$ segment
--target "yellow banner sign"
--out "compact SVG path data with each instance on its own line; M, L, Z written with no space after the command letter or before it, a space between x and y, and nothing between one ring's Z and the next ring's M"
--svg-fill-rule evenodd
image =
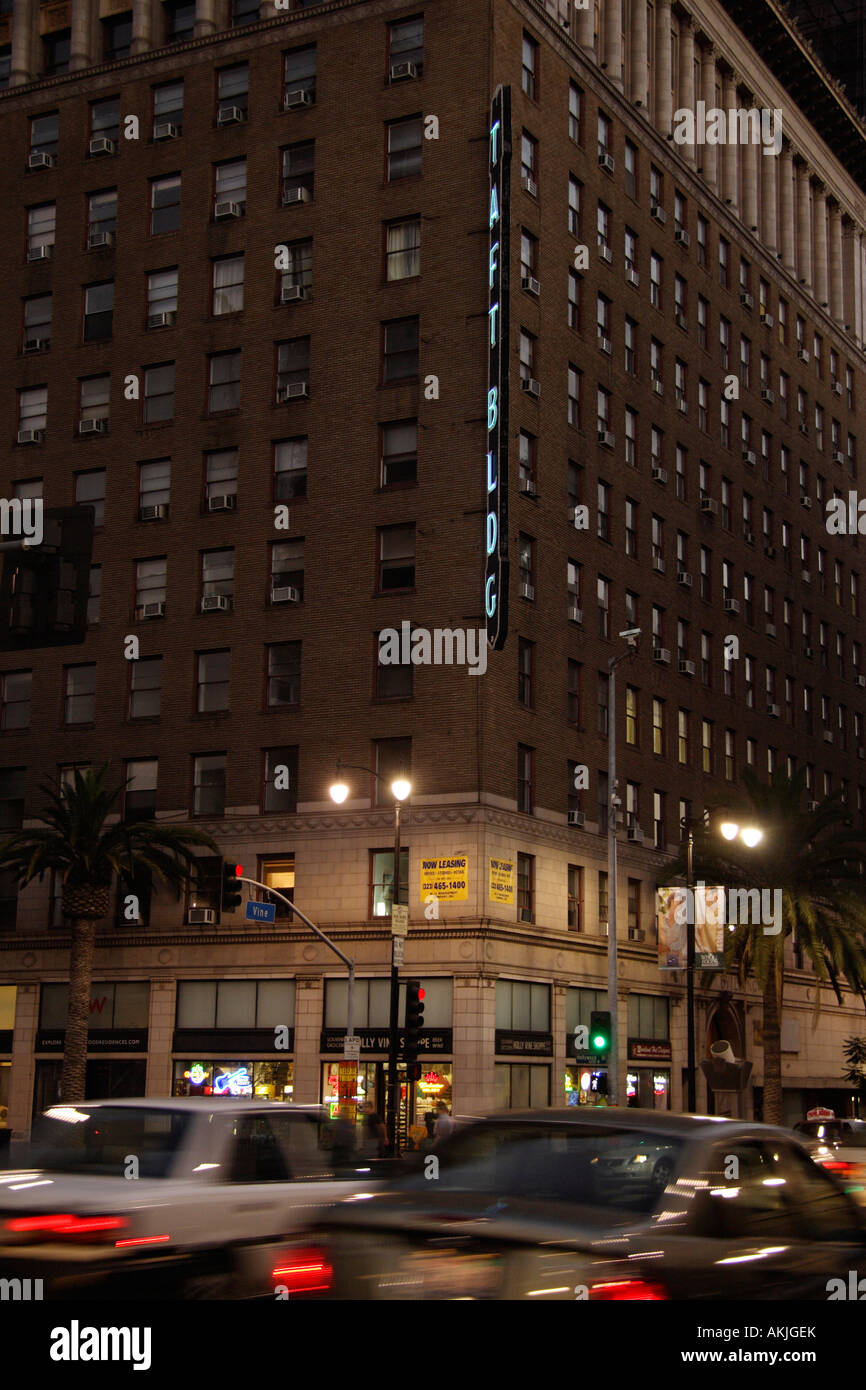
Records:
M488 896L490 901L505 904L515 904L515 862L489 858L489 887Z
M420 869L420 899L424 903L431 894L441 901L462 901L468 899L468 855L454 857L422 859Z

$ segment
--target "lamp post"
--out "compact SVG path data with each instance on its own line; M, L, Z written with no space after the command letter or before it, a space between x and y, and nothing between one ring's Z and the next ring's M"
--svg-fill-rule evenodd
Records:
M610 1015L610 1042L608 1060L608 1103L615 1106L618 1101L619 1050L617 985L618 981L617 925L617 861L616 816L620 800L617 794L616 755L616 670L619 664L635 654L642 630L634 628L623 631L618 635L628 641L628 650L608 660L609 690L608 815L608 1008Z
M398 1100L397 1062L398 1048L399 976L396 954L396 934L392 931L389 1013L389 1043L387 1097L386 1106L388 1142L390 1154L396 1154L396 1128ZM391 782L390 787L394 800L394 868L392 890L392 911L399 903L400 891L400 874L401 828L400 817L401 803L411 795L411 783L404 777L398 777ZM345 764L338 757L337 764L337 781L330 787L330 795L337 804L342 804L349 795L349 786L338 779L343 768L364 771L384 783L386 779L378 773L362 765Z

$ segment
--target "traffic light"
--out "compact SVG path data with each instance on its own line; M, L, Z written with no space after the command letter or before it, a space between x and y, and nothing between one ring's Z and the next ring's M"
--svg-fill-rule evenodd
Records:
M589 1035L589 1050L595 1056L600 1057L606 1055L610 1049L611 1027L611 1015L609 1011L592 1011L591 1016Z
M221 908L223 912L234 912L242 902L242 888L239 877L243 874L243 865L233 863L229 861L223 861Z
M423 1028L425 991L419 979L410 979L406 981L405 1048L405 1057L408 1062L414 1062L417 1054L420 1030Z

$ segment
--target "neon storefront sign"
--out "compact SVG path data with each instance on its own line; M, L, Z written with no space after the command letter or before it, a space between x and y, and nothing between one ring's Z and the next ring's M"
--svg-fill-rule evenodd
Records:
M489 136L489 170L490 182L488 212L489 230L488 287L489 354L488 363L486 474L487 504L485 528L486 556L484 603L488 644L497 651L505 645L508 627L508 460L510 229L511 87L497 87L491 106Z
M247 1066L243 1066L230 1073L224 1073L215 1078L213 1091L217 1095L230 1095L235 1096L252 1094L252 1085Z

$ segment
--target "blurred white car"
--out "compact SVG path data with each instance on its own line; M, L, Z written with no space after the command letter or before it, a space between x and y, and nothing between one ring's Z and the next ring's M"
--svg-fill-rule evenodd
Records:
M814 1160L834 1173L845 1188L857 1200L866 1206L866 1121L850 1118L804 1120L794 1126L794 1132L809 1141L810 1150Z
M44 1297L252 1297L273 1294L271 1241L302 1229L322 1205L377 1185L369 1162L335 1169L327 1146L329 1130L322 1109L246 1099L150 1098L96 1101L53 1106L35 1121L27 1170L0 1172L0 1278L43 1278ZM296 1298L315 1286L318 1275L300 1259L286 1277L288 1294Z

